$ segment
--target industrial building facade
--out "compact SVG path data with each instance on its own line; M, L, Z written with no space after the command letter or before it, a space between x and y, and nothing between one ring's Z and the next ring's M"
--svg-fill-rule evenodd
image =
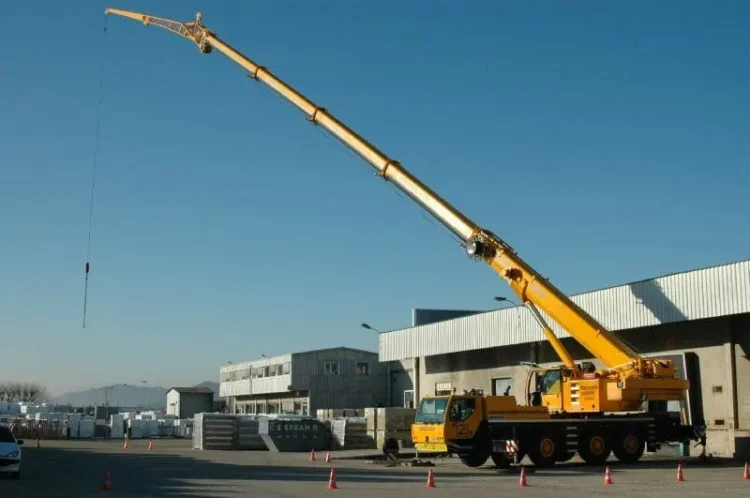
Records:
M379 362L378 353L343 347L292 353L235 364L220 367L220 395L227 398L228 411L232 413L255 414L270 414L291 413L305 415L315 414L318 408L340 409L385 406L387 402L387 365Z
M681 412L686 422L705 420L707 427L707 451L718 456L750 458L750 259L729 264L674 274L572 296L572 300L606 327L627 341L644 355L664 357L674 360L680 374L692 382L685 403L670 404L667 409ZM521 306L477 313L379 334L380 360L403 368L392 368L392 386L409 385L411 393L392 393L391 399L406 398L419 400L423 395L455 389L460 392L474 388L482 388L486 394L514 394L520 404L527 404L525 389L528 369L518 363L531 361L545 367L560 363L529 310ZM544 317L577 361L593 361L598 368L603 366L543 312Z

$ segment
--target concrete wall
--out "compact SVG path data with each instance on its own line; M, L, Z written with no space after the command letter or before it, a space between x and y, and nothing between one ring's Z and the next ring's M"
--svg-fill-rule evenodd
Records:
M179 401L180 397L178 392L174 390L170 390L167 394L166 399L166 411L167 415L179 416Z
M731 366L736 380L734 396L737 428L735 432L735 450L736 456L750 459L750 315L733 317L731 324L733 359Z
M708 430L708 451L719 456L733 456L735 452L735 440L746 436L735 431L739 429L750 432L750 361L747 356L750 351L750 315L674 323L625 331L619 335L643 353L674 354L688 352L697 360L699 375L695 389L696 409L693 414L694 419L701 416L705 419ZM437 383L449 383L459 391L480 388L488 394L492 394L492 378L512 378L512 393L520 404L526 404L525 395L526 368L519 366L519 361L535 361L547 367L560 362L548 342L541 342L421 358L418 397L434 392ZM592 361L600 368L600 363L571 338L562 340L576 360ZM740 443L745 445L750 438Z
M390 373L391 377L390 388L390 401L388 406L397 407L404 407L405 392L415 392L414 373L414 359L409 359L390 362ZM414 397L413 406L406 407L416 408L418 401Z

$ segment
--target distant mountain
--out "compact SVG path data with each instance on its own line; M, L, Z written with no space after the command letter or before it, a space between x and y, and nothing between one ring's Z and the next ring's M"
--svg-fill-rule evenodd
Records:
M51 400L52 403L63 405L71 405L75 407L82 407L98 405L103 406L107 401L110 406L133 407L140 407L144 406L157 410L166 409L166 392L168 388L157 386L143 386L124 384L117 384L106 390L106 397L104 387L75 392L67 393ZM219 384L208 380L194 387L207 387L215 392L215 399L219 399Z
M106 401L110 406L135 407L145 406L157 409L162 409L166 407L166 388L159 386L142 386L119 384L106 389L102 387L76 392L67 393L55 398L52 402L63 405L71 405L75 407L81 407L97 405L104 406Z

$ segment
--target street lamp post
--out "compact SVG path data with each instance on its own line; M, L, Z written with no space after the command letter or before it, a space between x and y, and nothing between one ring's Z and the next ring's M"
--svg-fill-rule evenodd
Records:
M495 301L502 302L508 302L514 304L518 307L523 306L513 300L503 296L496 296L493 298ZM517 325L519 333L521 329L520 310L516 309L517 319Z
M524 303L523 307L527 308L531 311L532 315L539 324L544 328L545 326L535 307L530 303ZM499 302L508 302L521 306L520 304L513 300L503 296L496 296L492 299ZM535 344L535 348L534 357L535 363L539 362L539 353L541 342L537 341ZM520 311L517 312L518 327L520 332Z
M386 389L386 395L387 397L386 402L386 407L390 406L392 401L391 384L391 378L390 361L387 361L386 364L387 368ZM373 327L368 324L363 322L360 327L370 330L372 330L379 334L381 333L379 330Z

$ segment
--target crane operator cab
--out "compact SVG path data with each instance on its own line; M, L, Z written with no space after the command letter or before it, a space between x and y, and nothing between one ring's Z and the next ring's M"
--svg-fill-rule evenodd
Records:
M529 372L530 377L536 374L536 385L535 390L528 393L528 402L530 406L548 406L553 408L563 406L561 401L563 384L572 376L573 372L564 366L548 369L536 369ZM578 364L579 369L584 378L595 375L596 369L595 365L591 362L583 362Z

